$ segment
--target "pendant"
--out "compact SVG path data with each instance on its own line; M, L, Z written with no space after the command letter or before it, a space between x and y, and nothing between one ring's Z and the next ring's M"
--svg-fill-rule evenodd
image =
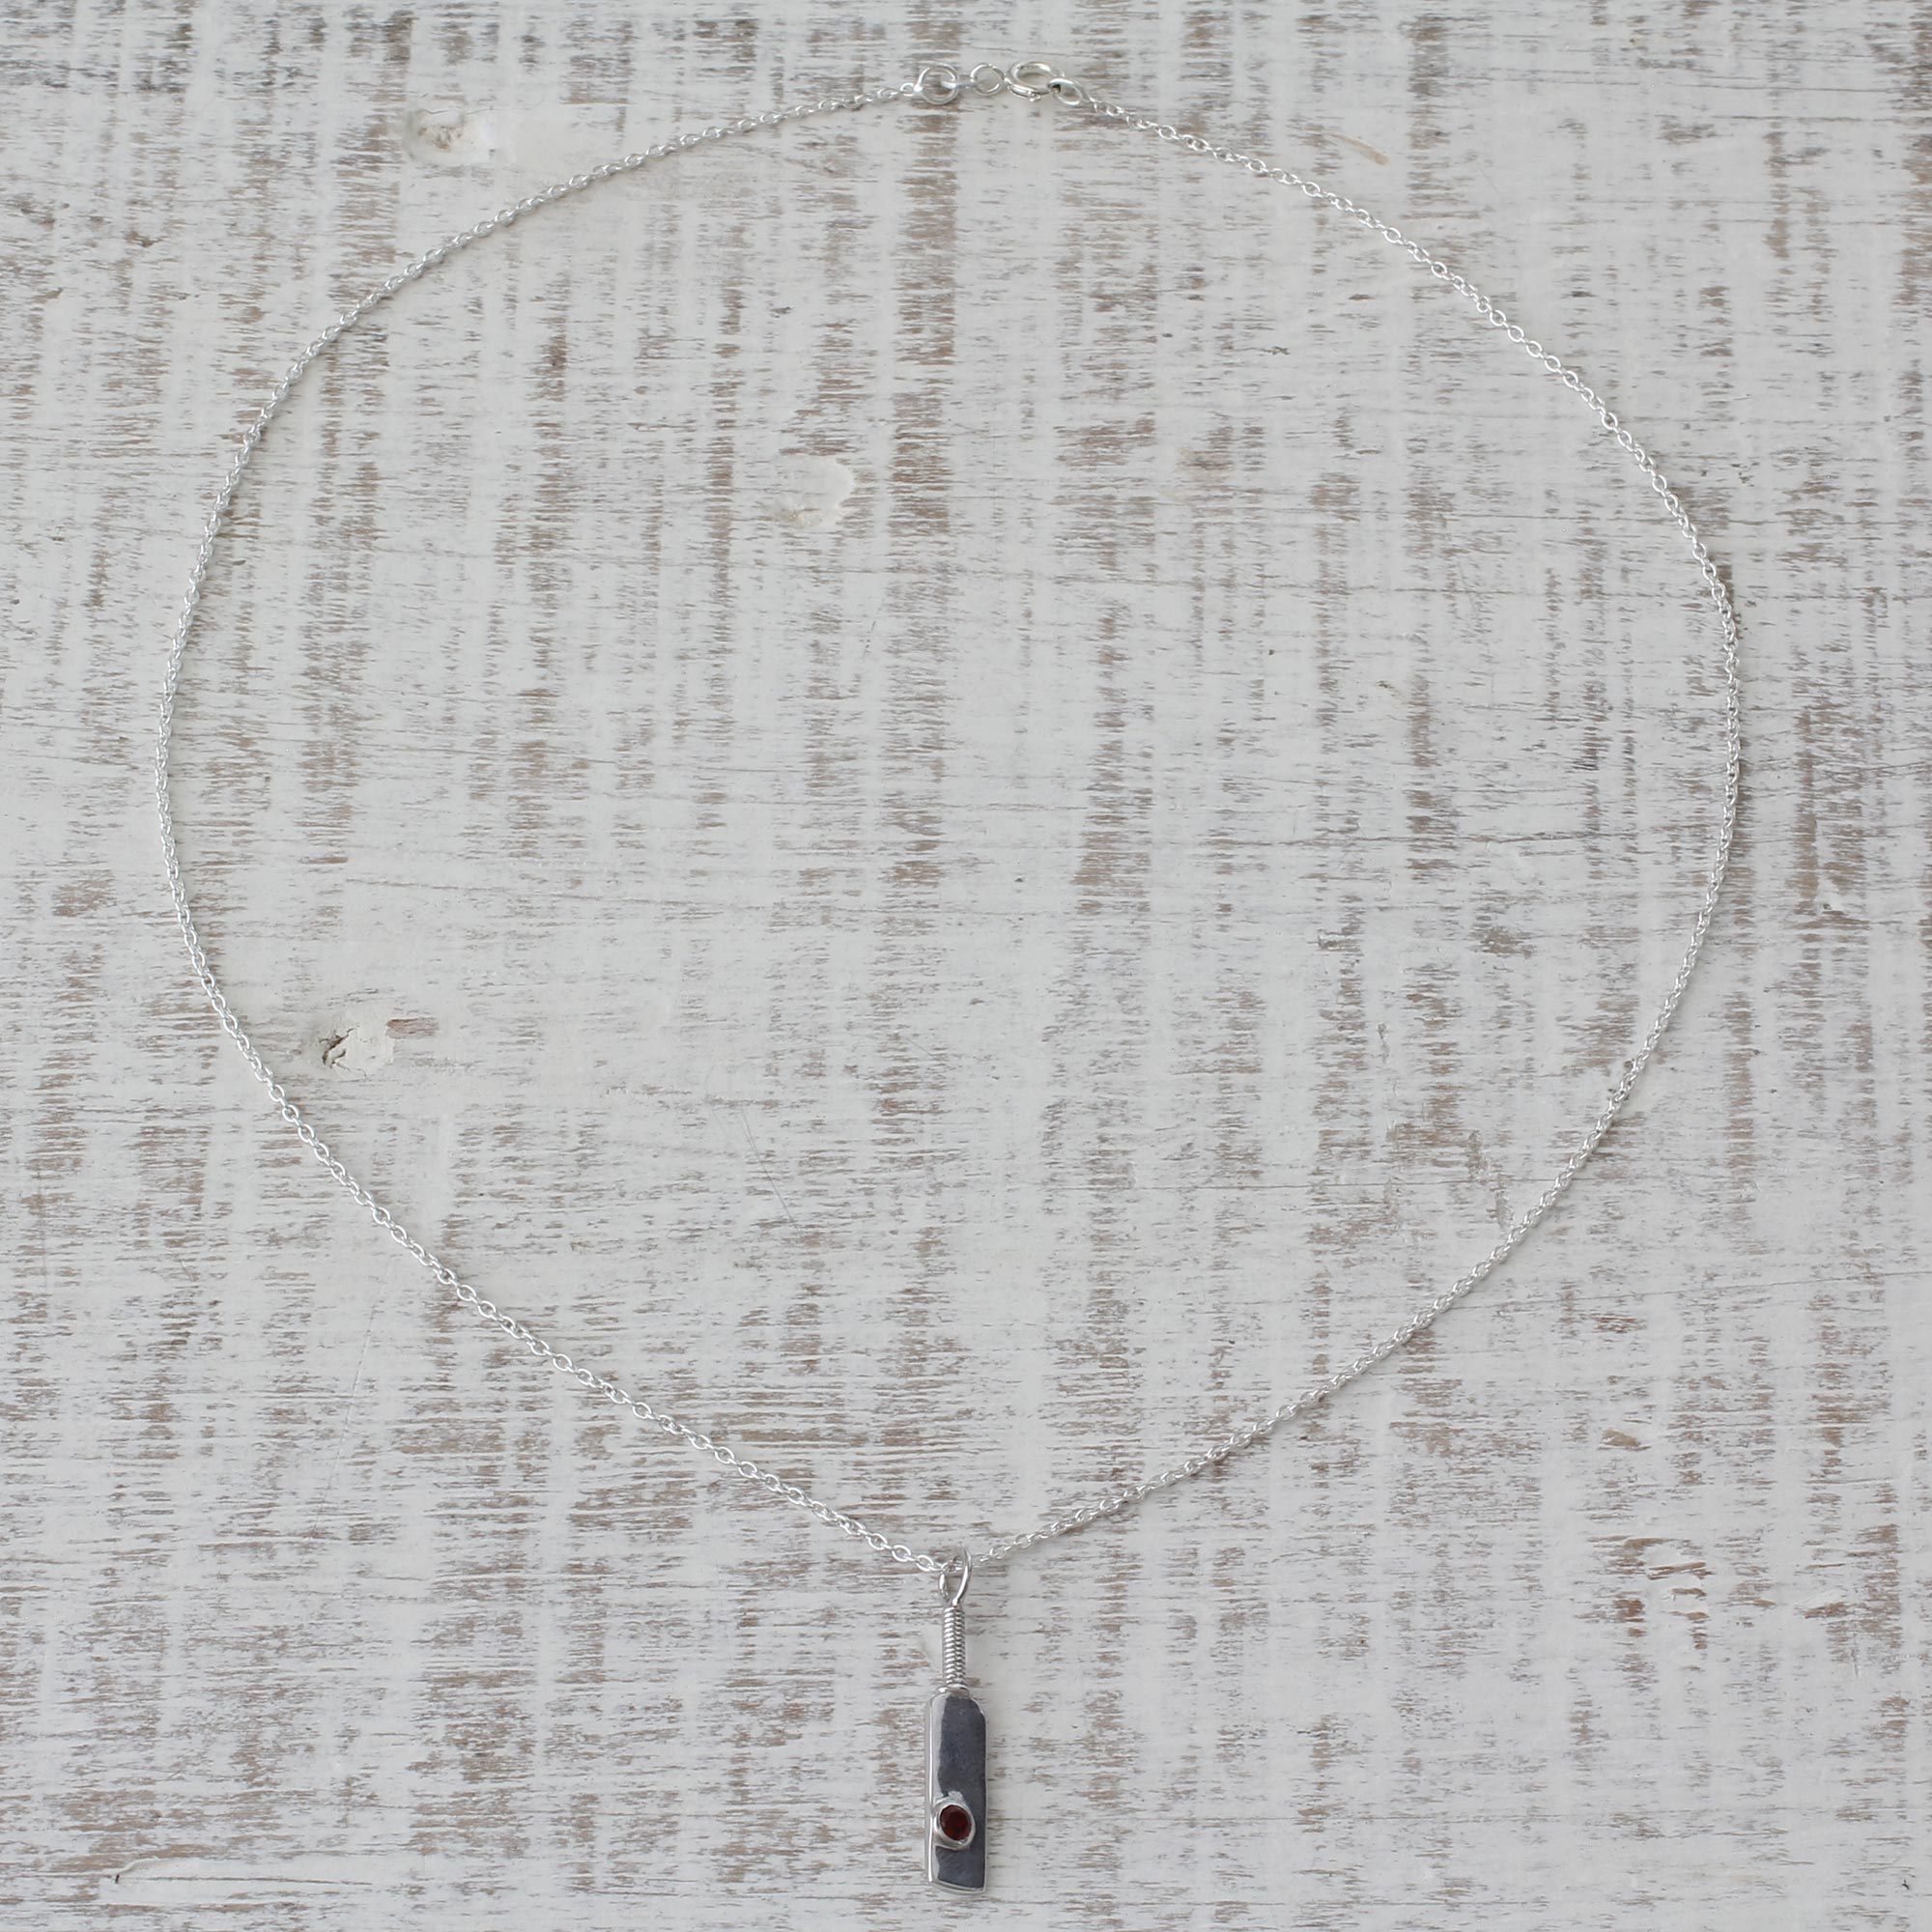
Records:
M931 1883L958 1890L982 1891L985 1886L986 1730L983 1712L971 1695L966 1679L962 1603L971 1575L970 1555L963 1554L941 1574L943 1682L927 1708L926 1742L928 1782L926 1821L926 1876Z

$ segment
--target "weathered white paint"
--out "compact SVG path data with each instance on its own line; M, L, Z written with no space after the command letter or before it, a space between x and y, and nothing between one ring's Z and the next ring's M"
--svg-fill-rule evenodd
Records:
M553 5L15 10L5 44L6 437L4 1226L14 1357L4 1400L7 1924L895 1927L952 1916L918 1881L919 1719L933 1668L930 1587L716 1482L493 1346L325 1187L189 996L159 885L142 761L167 611L224 444L297 340L416 245L549 179L721 113L902 72L921 53L1055 54L1122 97L1280 153L1414 229L1581 365L1656 448L1733 576L1747 631L1749 798L1734 895L1655 1079L1554 1223L1442 1330L1267 1452L979 1587L973 1651L995 1737L1000 1927L1917 1927L1927 1919L1926 926L1932 858L1923 385L1932 49L1882 0L1599 10L1062 6L880 15L798 2L753 18ZM481 1284L575 1349L921 1543L1026 1523L1320 1373L1484 1250L1589 1111L1667 976L1708 840L1717 746L1712 657L1664 530L1554 390L1351 230L1180 156L1007 101L867 115L687 158L479 249L345 349L268 447L210 598L179 731L183 830L213 949L256 1037L335 1142Z

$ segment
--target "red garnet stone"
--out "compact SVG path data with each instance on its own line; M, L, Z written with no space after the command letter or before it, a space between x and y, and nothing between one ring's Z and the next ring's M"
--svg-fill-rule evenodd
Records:
M975 1825L971 1812L964 1804L955 1802L943 1804L935 1813L934 1824L939 1837L950 1846L960 1847L971 1841Z

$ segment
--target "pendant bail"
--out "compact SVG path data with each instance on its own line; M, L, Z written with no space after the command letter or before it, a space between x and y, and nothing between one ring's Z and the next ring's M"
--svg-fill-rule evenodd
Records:
M962 1546L956 1555L946 1560L939 1572L943 1599L947 1607L956 1607L961 1604L970 1584L972 1573L972 1559L970 1548Z
M941 1647L943 1688L950 1691L965 1692L968 1689L965 1660L965 1639L963 1603L971 1578L972 1569L970 1551L962 1548L957 1557L948 1561L940 1576L942 1603Z

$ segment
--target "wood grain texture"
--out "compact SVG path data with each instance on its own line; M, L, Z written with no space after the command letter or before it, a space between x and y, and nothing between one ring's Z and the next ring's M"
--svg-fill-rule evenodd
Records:
M920 57L1052 55L1121 98L1279 155L1412 229L1583 369L1660 455L1734 580L1747 638L1748 798L1733 895L1654 1076L1557 1216L1451 1321L1266 1450L976 1587L972 1650L997 1758L993 1922L1004 1928L1919 1928L1928 1917L1928 1205L1932 766L1924 321L1932 281L1932 35L1886 0L1719 0L1679 8L1110 5L677 13L532 5L9 7L0 46L4 610L0 1219L8 1268L0 1911L7 1926L906 1927L957 1913L920 1882L921 1722L937 1635L931 1585L720 1482L496 1345L352 1211L277 1125L186 984L159 874L144 760L169 611L228 441L298 341L421 244L550 180L707 119L907 72ZM210 590L178 730L182 837L213 952L254 1037L342 1151L476 1282L592 1361L922 1545L1022 1527L1326 1372L1482 1253L1562 1156L1667 982L1710 842L1719 746L1713 645L1666 526L1563 394L1347 224L1175 154L1009 100L844 118L679 159L492 240L343 346L266 446Z

